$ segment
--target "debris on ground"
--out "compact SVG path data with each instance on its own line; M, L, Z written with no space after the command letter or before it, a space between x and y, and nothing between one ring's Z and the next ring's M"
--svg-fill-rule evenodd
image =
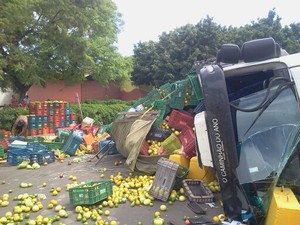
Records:
M201 91L197 84L195 76L190 76L185 80L179 81L172 84L167 83L159 88L155 88L145 97L136 102L128 111L119 113L117 118L112 124L95 126L93 118L86 118L83 124L75 124L76 115L71 113L68 102L45 102L35 103L34 109L30 108L33 112L28 116L29 126L31 136L4 138L8 142L2 157L6 159L8 165L21 169L42 169L46 166L58 162L72 166L76 164L91 163L95 158L99 163L106 156L118 154L124 157L124 161L118 160L112 162L110 168L97 167L90 170L98 173L98 180L78 182L76 176L60 172L57 177L64 180L67 176L70 182L64 188L52 187L50 193L45 194L43 202L39 197L39 193L29 195L24 193L10 200L2 199L1 206L6 207L13 204L13 212L0 216L0 223L5 224L24 221L29 224L51 224L58 221L63 221L72 213L76 213L76 220L86 224L91 220L96 224L120 224L121 220L109 219L111 209L119 207L123 204L128 204L132 207L142 206L147 207L155 207L155 202L163 201L154 215L146 224L165 224L168 218L164 218L162 212L167 213L171 207L179 202L188 204L189 197L182 185L183 179L204 179L207 190L213 195L211 191L217 194L219 189L215 176L208 167L201 168L193 166L189 167L191 158L197 161L196 146L196 136L194 126L194 116L203 109ZM72 212L68 211L66 206L60 204L53 198L65 191L69 193L69 199L75 208ZM39 212L46 210L53 210L52 216L35 216L32 212ZM130 172L127 176L118 171L118 166L127 167ZM53 119L63 115L69 118L65 123L60 123ZM32 128L41 123L48 126L43 129ZM188 224L187 219L175 223ZM24 181L20 187L30 186ZM44 181L41 186L45 188L48 187ZM48 111L47 115L36 115ZM167 160L160 164L162 158ZM161 171L157 172L159 167L163 167ZM194 173L194 178L188 175ZM202 193L197 193L200 199ZM201 173L194 172L201 169ZM143 224L140 220L136 224ZM45 199L49 200L46 204Z

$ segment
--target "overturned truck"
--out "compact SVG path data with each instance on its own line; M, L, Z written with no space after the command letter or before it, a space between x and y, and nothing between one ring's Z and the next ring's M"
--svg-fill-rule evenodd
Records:
M299 140L300 128L299 124L300 118L299 102L300 80L300 54L294 54L290 55L277 44L272 37L245 42L241 47L233 44L224 44L218 52L216 62L209 65L196 63L196 70L202 91L205 110L197 116L202 118L202 123L195 128L202 131L202 135L207 143L202 143L197 152L201 160L200 165L213 166L216 170L221 189L224 211L229 220L244 222L257 225L262 224L270 225L281 224L299 224L300 216L300 207L298 201L300 197L300 147Z

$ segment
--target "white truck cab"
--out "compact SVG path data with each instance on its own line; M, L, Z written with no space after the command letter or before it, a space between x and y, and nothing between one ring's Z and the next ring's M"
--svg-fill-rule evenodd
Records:
M202 136L203 149L199 143L198 155L204 165L212 165L216 170L221 189L224 211L229 220L234 220L256 225L265 223L270 205L272 191L276 187L284 186L291 189L296 197L300 200L300 124L299 92L300 88L300 54L287 55L272 38L265 38L244 43L242 47L235 45L223 45L218 53L216 63L210 65L196 64L196 69L203 95L205 110L195 117L198 121L202 121L202 125L195 123L195 128L198 136Z

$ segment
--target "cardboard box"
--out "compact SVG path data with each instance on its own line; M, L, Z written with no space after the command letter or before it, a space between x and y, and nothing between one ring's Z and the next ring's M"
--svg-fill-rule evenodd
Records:
M86 126L93 126L94 121L95 123L94 119L93 119L89 117L85 117L82 122L81 125L82 128Z

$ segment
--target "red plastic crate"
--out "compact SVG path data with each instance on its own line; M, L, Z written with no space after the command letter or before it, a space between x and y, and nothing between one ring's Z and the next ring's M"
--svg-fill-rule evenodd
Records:
M195 140L195 134L193 130L191 128L187 127L184 129L183 129L179 135L179 138L182 144L183 150L183 154L187 157L189 158L194 156L196 155Z
M184 111L181 111L173 109L171 112L168 123L169 125L170 126L176 129L181 130L182 130L187 127L193 128L194 126L194 117L193 115L188 113Z
M147 141L145 139L141 147L140 154L143 155L150 155L148 153L149 145Z

